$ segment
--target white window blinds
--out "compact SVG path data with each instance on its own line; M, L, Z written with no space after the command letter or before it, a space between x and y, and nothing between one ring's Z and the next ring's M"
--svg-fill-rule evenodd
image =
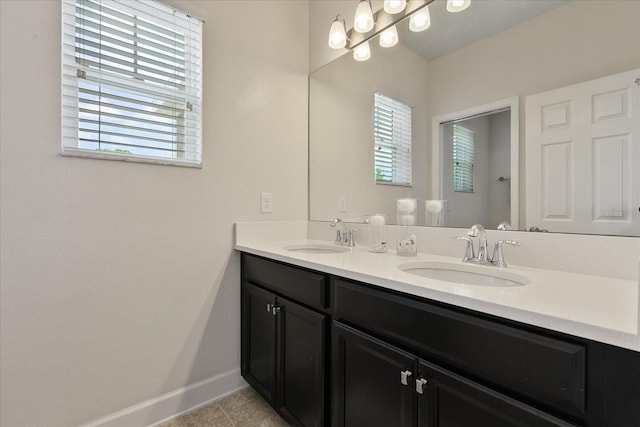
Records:
M474 172L475 150L474 133L473 131L458 124L453 124L453 173L454 191L459 192L474 192Z
M63 68L62 143L63 154L200 167L201 163L201 82L202 22L174 9L152 0L64 0L63 5Z
M410 186L412 181L412 157L411 153L412 135L412 108L407 105L379 93L374 93L374 147L375 179L376 183L403 185Z

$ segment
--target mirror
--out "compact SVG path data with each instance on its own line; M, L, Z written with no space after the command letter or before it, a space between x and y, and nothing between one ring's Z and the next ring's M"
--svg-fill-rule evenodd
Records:
M421 200L443 197L434 190L435 183L442 179L434 152L434 119L513 97L518 100L519 149L509 161L520 168L517 176L499 175L511 181L497 181L512 186L511 209L518 212L519 229L527 229L525 197L529 185L525 180L525 100L528 96L640 67L640 49L636 46L640 36L640 2L623 1L505 0L472 1L469 9L457 14L446 13L444 1L437 0L429 6L432 27L422 33L411 33L406 22L398 23L400 44L383 50L374 39L370 41L371 59L364 62L355 62L349 52L310 75L309 166L310 220L329 221L336 217L353 222L362 222L367 214L383 213L393 220L396 215L396 199L409 197ZM412 181L410 186L376 183L374 165L373 117L375 93L383 94L412 108ZM424 225L425 205L418 203L418 225ZM640 227L634 226L621 234L640 235ZM607 233L595 228L578 231L586 234ZM443 225L467 227L466 223L447 223ZM459 212L449 212L446 216L454 218ZM640 183L633 182L636 194ZM453 204L449 209L461 209ZM638 217L637 205L633 217ZM462 209L469 209L463 202Z

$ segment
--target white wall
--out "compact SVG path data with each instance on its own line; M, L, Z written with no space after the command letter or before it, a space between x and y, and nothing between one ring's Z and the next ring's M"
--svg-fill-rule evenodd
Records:
M304 1L176 1L180 8L204 18L204 166L202 170L65 157L60 156L60 3L56 1L4 1L0 2L1 27L1 296L1 425L6 426L68 426L81 424L190 384L239 368L239 257L232 249L233 221L303 219L307 217L307 135L308 3ZM259 215L259 191L274 192L275 212L270 215Z
M489 196L488 200L489 206L489 218L487 222L489 228L496 228L501 222L505 221L510 222L510 188L511 184L510 175L510 111L504 111L489 116L490 137L489 150ZM500 181L500 177L509 178L508 180Z

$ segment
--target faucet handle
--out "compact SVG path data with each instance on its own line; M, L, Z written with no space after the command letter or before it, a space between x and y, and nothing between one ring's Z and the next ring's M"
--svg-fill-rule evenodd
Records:
M343 244L350 247L354 247L355 246L354 235L358 230L353 229L351 230L344 231L346 235L344 241L343 239Z
M466 236L457 236L453 238L456 240L465 240L467 243L465 254L462 259L462 262L469 262L475 259L475 253L473 244L473 240L470 237Z
M495 243L494 251L491 263L499 267L507 267L505 260L504 262L504 257L502 249L502 244L507 244L512 246L516 246L520 245L520 241L508 240L500 240Z

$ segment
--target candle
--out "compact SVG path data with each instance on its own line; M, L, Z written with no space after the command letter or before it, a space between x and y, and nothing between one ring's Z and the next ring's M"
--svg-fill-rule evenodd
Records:
M426 202L426 209L428 212L433 214L438 213L442 210L442 201L438 200L430 200Z
M416 207L416 200L414 199L407 198L405 199L398 199L397 202L397 208L399 212L404 213L413 213Z
M401 216L400 221L400 225L409 226L415 225L415 218L413 215L409 214L405 214Z
M384 215L378 214L377 214L370 217L369 222L372 225L381 226L386 224L386 221Z

